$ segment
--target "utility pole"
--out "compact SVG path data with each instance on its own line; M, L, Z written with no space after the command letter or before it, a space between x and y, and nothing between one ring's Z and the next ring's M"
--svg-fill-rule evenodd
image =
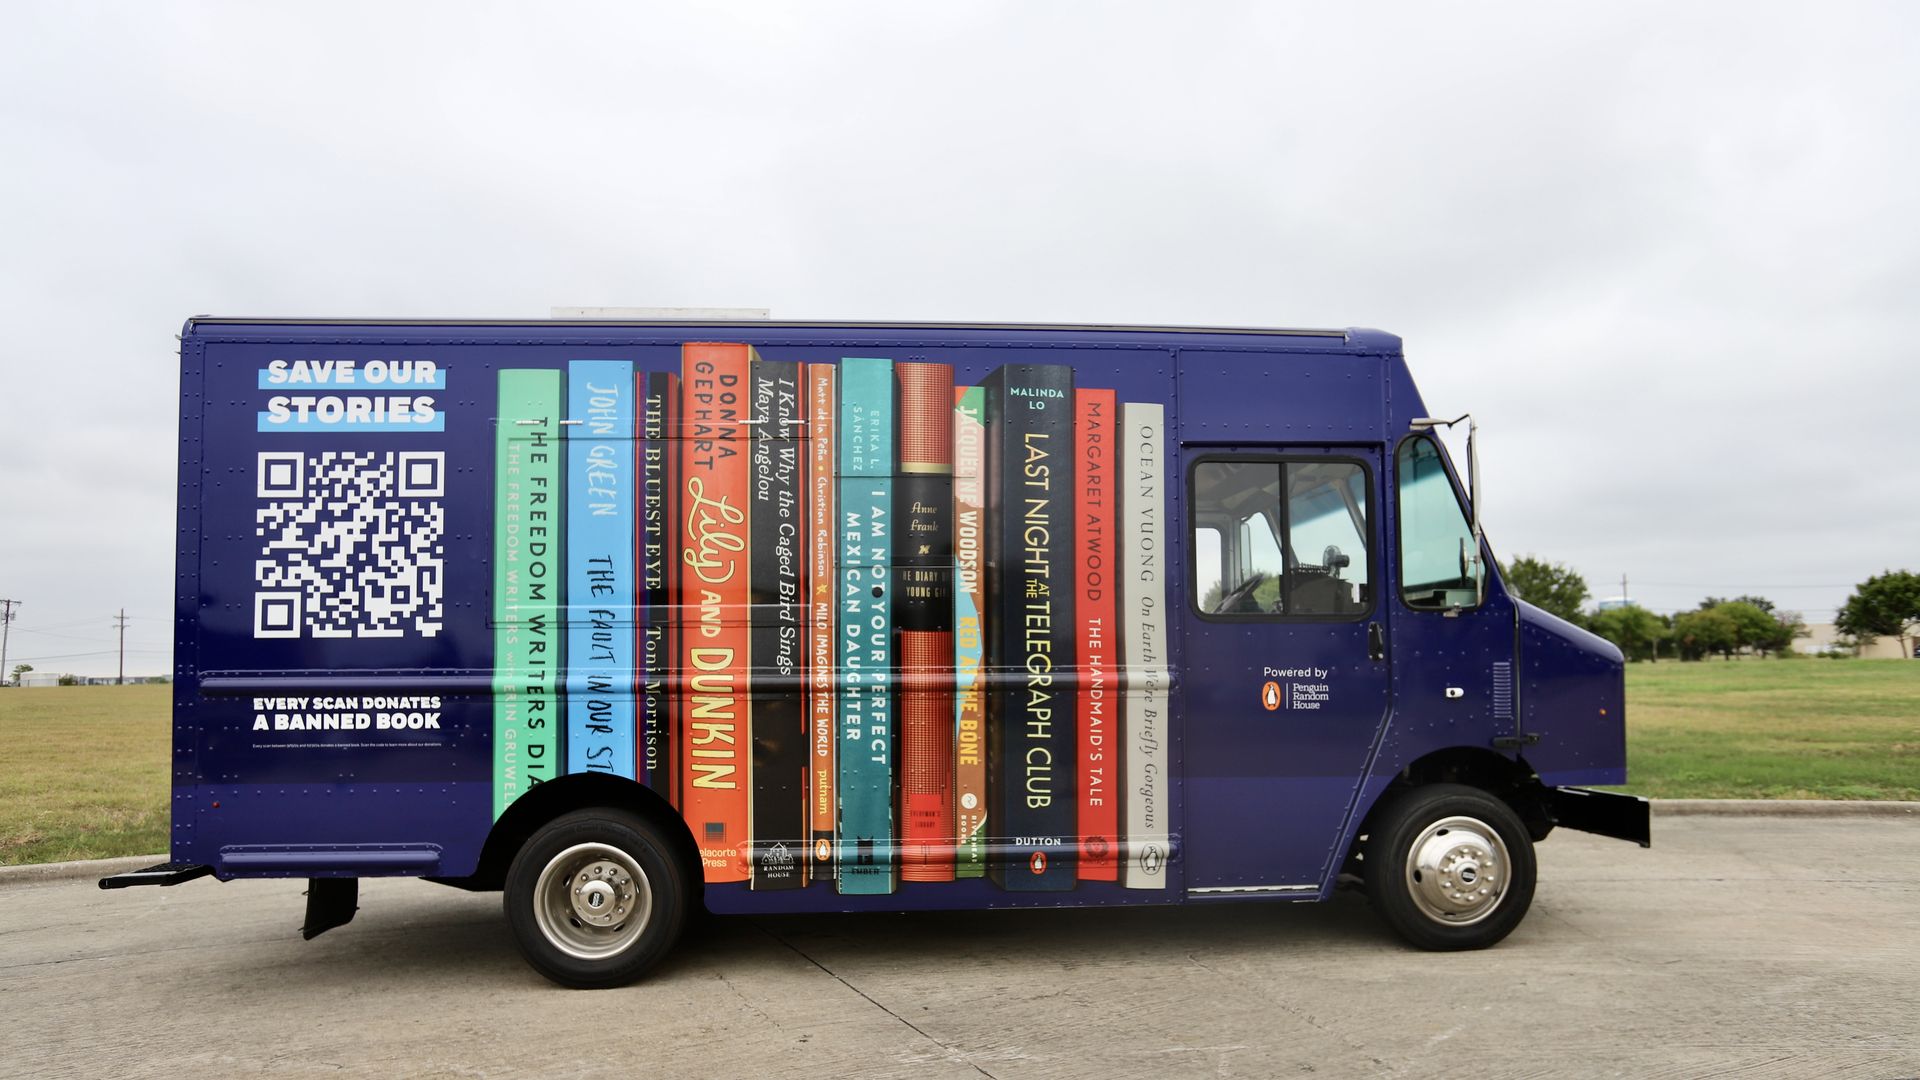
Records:
M1628 576L1624 571L1622 574L1622 585L1621 594L1623 599L1631 603L1630 594L1628 590Z
M10 624L13 618L13 609L20 601L8 599L0 599L0 685L4 685L10 677L6 668L6 655L8 638L10 634Z
M119 633L119 673L116 685L124 685L124 638L127 619L122 608L116 617L116 621Z

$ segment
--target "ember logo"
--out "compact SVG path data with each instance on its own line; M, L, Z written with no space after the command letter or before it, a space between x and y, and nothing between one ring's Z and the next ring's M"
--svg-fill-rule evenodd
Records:
M1045 873L1047 866L1047 857L1043 851L1034 851L1030 857L1029 862L1029 867L1032 873L1038 875Z
M738 531L729 531L729 526L739 526L745 523L745 511L728 505L725 496L716 501L705 498L703 478L690 476L687 481L687 492L691 500L686 521L689 544L683 554L684 561L704 583L718 585L731 580L735 571L735 561L727 556L740 554L745 548L745 537Z

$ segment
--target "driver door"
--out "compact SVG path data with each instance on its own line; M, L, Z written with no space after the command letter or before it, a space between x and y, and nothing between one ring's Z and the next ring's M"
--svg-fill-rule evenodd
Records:
M1390 683L1381 649L1380 557L1381 460L1379 451L1301 446L1209 454L1193 462L1189 475L1190 610L1184 652L1186 853L1188 892L1196 897L1255 893L1317 895L1387 709Z

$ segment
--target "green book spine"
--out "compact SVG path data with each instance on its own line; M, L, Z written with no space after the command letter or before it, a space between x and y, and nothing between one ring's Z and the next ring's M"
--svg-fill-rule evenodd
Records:
M495 629L493 754L494 818L532 787L557 775L561 765L559 733L563 720L557 689L563 635L557 619L561 587L563 448L559 427L564 401L564 375L559 370L506 370L499 371L495 469L493 615Z

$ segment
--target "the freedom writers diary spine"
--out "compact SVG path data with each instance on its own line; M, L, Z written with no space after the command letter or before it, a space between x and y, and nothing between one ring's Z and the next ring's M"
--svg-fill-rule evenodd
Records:
M1077 872L1081 880L1117 881L1116 839L1118 832L1118 716L1121 698L1115 676L1117 647L1114 513L1116 505L1115 450L1116 395L1112 389L1078 389L1075 395L1075 448L1078 464L1075 488L1077 541L1075 565L1081 682L1077 701L1078 773L1077 809L1080 850Z
M669 371L637 374L636 389L641 395L640 490L638 549L641 602L638 624L640 661L638 775L651 789L678 806L678 778L674 755L674 721L670 681L678 655L671 588L676 563L673 552L677 528L674 493L676 482L676 429L679 377Z
M989 863L994 880L1008 890L1066 890L1075 886L1075 713L1071 679L1076 666L1073 410L1072 369L1063 365L1004 365L984 380L988 522L985 556L989 602L987 668L994 683L988 696L990 789L997 797L995 833L1007 839L1008 854Z
M836 366L820 363L806 365L807 401L809 617L808 692L806 696L809 712L808 796L813 881L830 878L837 807L835 775L836 724L835 720L836 606L835 554L840 543L835 521L837 460L835 454Z
M948 364L922 362L896 363L898 472L894 482L894 621L899 633L899 680L901 847L901 878L908 881L946 881L954 879L955 824L953 799L955 718L952 679L954 655L953 516L953 370Z
M955 875L962 878L985 876L985 848L988 823L985 693L981 671L985 646L983 615L987 608L982 560L985 525L985 432L983 422L984 391L978 386L955 390L954 445L955 648L954 663L956 729L954 786L958 842Z
M1121 495L1120 512L1121 624L1126 677L1124 738L1126 858L1120 879L1127 888L1164 889L1167 885L1169 795L1167 791L1168 683L1165 536L1165 448L1163 407L1158 404L1125 403L1120 407L1118 478Z
M893 752L891 575L894 427L893 374L890 359L847 358L840 365L840 421L837 427L840 457L838 560L839 681L837 706L839 819L836 836L837 886L840 893L891 893L895 886L892 825Z
M493 618L495 624L493 813L496 819L531 787L559 775L561 719L556 693L562 648L557 606L561 590L562 450L563 375L559 371L510 369L499 371L496 440Z
M567 429L567 655L570 661L566 691L568 771L634 776L635 758L635 701L631 681L634 663L632 620L635 592L633 448L635 421L632 367L627 361L572 361L568 368L570 424Z
M805 884L808 830L803 793L808 737L801 699L803 662L801 577L804 564L801 441L801 379L799 363L756 361L752 366L751 410L753 418L750 509L752 612L750 643L753 679L750 811L753 836L751 882L754 889L798 888Z
M747 880L748 800L750 565L748 509L750 496L750 370L755 352L744 344L690 343L683 346L681 435L679 609L683 642L679 674L681 685L682 812L694 835L708 883Z

